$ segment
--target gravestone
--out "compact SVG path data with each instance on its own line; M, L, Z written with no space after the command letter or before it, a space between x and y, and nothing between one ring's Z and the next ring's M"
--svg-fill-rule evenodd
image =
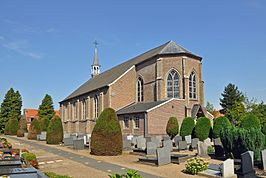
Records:
M147 145L146 150L146 154L149 155L155 155L156 153L157 145L155 143L151 142L147 142L146 147Z
M132 140L133 139L133 135L128 135L127 138L128 140Z
M187 142L185 141L179 141L178 144L178 150L186 150L187 148Z
M178 146L178 142L181 141L182 141L182 136L176 136L174 139L175 146Z
M71 137L67 138L65 138L63 139L64 145L65 146L72 146L73 144L73 138Z
M199 141L199 138L193 138L191 141L191 147L192 149L196 149Z
M263 151L262 149L261 156L262 159L260 160L262 160L263 168L264 171L266 171L266 149L264 149Z
M172 140L163 140L163 147L168 149L170 153L172 150L173 152L173 149Z
M170 138L167 134L166 136L163 136L163 141L166 140L170 140Z
M157 154L157 164L158 166L165 165L171 163L171 158L169 150L167 148L163 147L164 148L157 148L156 152Z
M186 137L185 135L185 141L188 143L186 144L191 144L191 135L187 135Z
M158 137L151 137L151 142L152 142L156 144L156 147L161 147L162 145L161 139Z
M140 149L145 150L146 148L146 139L142 137L138 137L137 140L137 148Z
M69 138L70 137L70 133L64 133L64 138Z
M204 142L199 141L198 144L198 149L197 147L198 155L198 156L203 157L208 157L208 151L207 153L208 145Z
M207 147L212 145L211 140L212 139L208 138L204 140L204 143L208 144L207 145Z
M73 140L73 148L76 149L84 149L84 139L77 139Z
M157 135L156 137L155 135L155 138L161 141L163 140L163 137L161 135Z
M41 132L39 139L41 141L46 141L47 132L43 131L44 132Z
M85 146L87 143L87 136L85 135L83 136L84 144Z
M226 178L230 178L235 176L234 173L234 160L232 159L228 159L226 160L222 163L221 168L222 177Z
M131 140L129 140L125 138L124 140L123 138L123 150L127 151L131 150Z
M256 176L254 168L254 153L252 151L248 151L242 154L241 155L241 165L240 169L236 171L237 177L239 178L243 178L256 177Z
M221 141L220 138L216 138L215 140L214 138L214 142L215 156L216 158L220 158L225 156L225 152Z

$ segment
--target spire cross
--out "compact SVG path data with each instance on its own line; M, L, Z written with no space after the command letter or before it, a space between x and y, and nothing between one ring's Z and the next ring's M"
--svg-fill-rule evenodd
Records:
M95 47L96 49L97 45L99 45L99 44L96 40L92 43L96 46Z

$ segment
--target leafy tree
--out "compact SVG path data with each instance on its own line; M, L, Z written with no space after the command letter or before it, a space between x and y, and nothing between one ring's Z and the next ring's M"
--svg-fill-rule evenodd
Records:
M213 114L214 110L214 107L212 103L211 105L211 103L207 101L206 105L206 109L209 113Z
M53 103L52 99L50 95L46 94L43 100L42 101L41 105L39 107L38 114L40 121L41 125L41 129L42 131L46 131L49 124L49 121L54 117L55 113L53 105Z
M240 124L241 127L247 129L254 128L260 130L261 130L261 125L259 119L254 115L250 114L246 114L245 117L244 115Z
M5 125L8 121L11 118L19 120L21 116L22 99L20 94L17 90L16 93L13 88L10 88L6 94L2 103L1 102L0 115L0 131L3 132Z
M209 119L205 117L202 117L198 119L195 127L195 134L197 138L199 138L200 141L203 141L208 138L211 130L211 124Z
M179 125L176 117L170 117L167 124L166 128L166 132L169 136L172 140L179 132Z
M225 114L229 111L227 110L231 110L233 106L236 102L243 102L244 100L244 95L238 89L238 87L231 83L229 83L225 88L222 94L222 98L220 98L220 105L221 105L223 109L223 113Z
M195 122L193 118L191 117L186 117L182 122L180 130L180 134L183 138L184 137L188 135L192 135L193 130L195 126Z
M260 104L256 104L254 103L251 107L251 111L250 113L254 115L259 119L261 124L264 125L265 122L266 124L266 103L265 105L262 101Z
M226 116L230 119L231 123L232 123L238 126L240 124L241 120L246 113L244 104L241 102L235 102L232 107L232 108L227 110Z
M219 117L214 119L213 128L213 137L216 138L220 137L220 134L222 130L223 129L229 126L231 126L231 124L227 117L221 116L223 117Z
M62 142L63 138L63 128L61 120L62 119L58 116L54 116L50 122L48 127L47 130L47 144L60 144L58 143Z
M91 139L91 154L96 155L113 156L122 154L122 134L120 125L116 114L114 109L110 108L107 108L103 110L96 122L96 124L93 129Z

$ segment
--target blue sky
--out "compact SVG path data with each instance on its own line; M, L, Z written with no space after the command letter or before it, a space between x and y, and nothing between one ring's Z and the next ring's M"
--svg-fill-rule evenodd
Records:
M230 82L234 83L251 98L255 98L259 101L266 101L266 54L266 0L238 0L232 1L228 0L220 1L207 0L197 1L193 0L181 1L155 1L149 0L143 1L139 0L131 1L101 1L48 0L42 1L31 0L25 1L16 0L0 1L0 102L10 87L20 91L23 98L23 108L37 108L46 93L50 94L54 99L55 107L58 108L58 102L62 100L81 84L90 78L90 67L93 55L93 41L96 40L100 43L99 48L99 56L103 71L139 54L166 42L171 39L193 52L203 57L203 78L205 82L205 101L209 101L219 108L219 98L225 86Z

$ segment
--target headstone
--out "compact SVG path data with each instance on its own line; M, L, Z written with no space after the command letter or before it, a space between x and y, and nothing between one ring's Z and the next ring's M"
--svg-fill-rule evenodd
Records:
M174 139L175 146L178 146L178 142L181 141L182 141L182 136L176 136Z
M186 150L187 148L187 142L185 141L179 141L178 144L178 150Z
M256 177L256 176L254 168L254 155L253 151L248 151L242 154L241 155L241 165L240 169L236 171L237 176L240 177Z
M163 140L170 140L170 138L167 134L167 136L163 136Z
M88 144L87 143L87 136L85 134L83 137L84 141L84 145Z
M63 139L64 145L65 146L72 146L73 144L73 138L71 137L67 138L65 138Z
M165 165L171 163L171 158L170 153L168 149L163 147L164 148L157 148L156 152L157 154L157 164L158 166Z
M226 178L230 178L235 176L234 173L234 160L232 159L228 159L226 160L222 163L221 168L222 177Z
M208 144L207 145L207 147L213 145L211 144L211 140L212 139L208 138L204 140L204 143Z
M138 137L137 140L137 148L144 150L146 149L146 139L142 137Z
M199 141L199 138L193 138L191 141L191 147L192 149L196 149Z
M46 140L47 132L43 131L44 132L41 132L39 140L41 141L45 141Z
M173 151L173 147L172 140L163 140L163 147L168 149L169 151L169 152Z
M123 150L127 151L131 150L131 140L129 140L125 137L124 139L123 137Z
M64 138L69 138L71 136L70 133L64 133Z
M157 145L155 143L151 142L147 142L146 146L147 146L146 150L146 154L149 155L155 155L156 153Z
M215 153L215 157L219 158L220 157L224 157L225 156L225 152L221 141L220 138L216 138L215 140L214 138L214 145Z
M136 147L137 143L137 137L134 136L131 141L133 147Z
M266 171L266 149L265 149L264 150L263 149L261 153L263 168L263 170Z
M198 150L198 156L203 157L208 157L208 152L207 151L208 145L204 142L199 141L198 143L198 147L197 152Z
M151 137L151 142L155 143L156 145L156 147L161 147L162 145L161 139L160 138L156 136L157 137Z
M42 135L38 134L37 135L36 140L40 141L40 136Z
M163 140L162 136L161 135L157 135L156 137L155 135L155 138L161 141Z
M128 135L127 138L128 140L132 140L133 139L133 135Z
M146 141L147 142L151 142L152 138L151 140L151 137L145 137Z
M73 140L73 148L76 149L84 149L84 139L75 139L77 140Z
M187 135L186 137L185 135L185 141L188 143L186 144L191 144L191 135Z

